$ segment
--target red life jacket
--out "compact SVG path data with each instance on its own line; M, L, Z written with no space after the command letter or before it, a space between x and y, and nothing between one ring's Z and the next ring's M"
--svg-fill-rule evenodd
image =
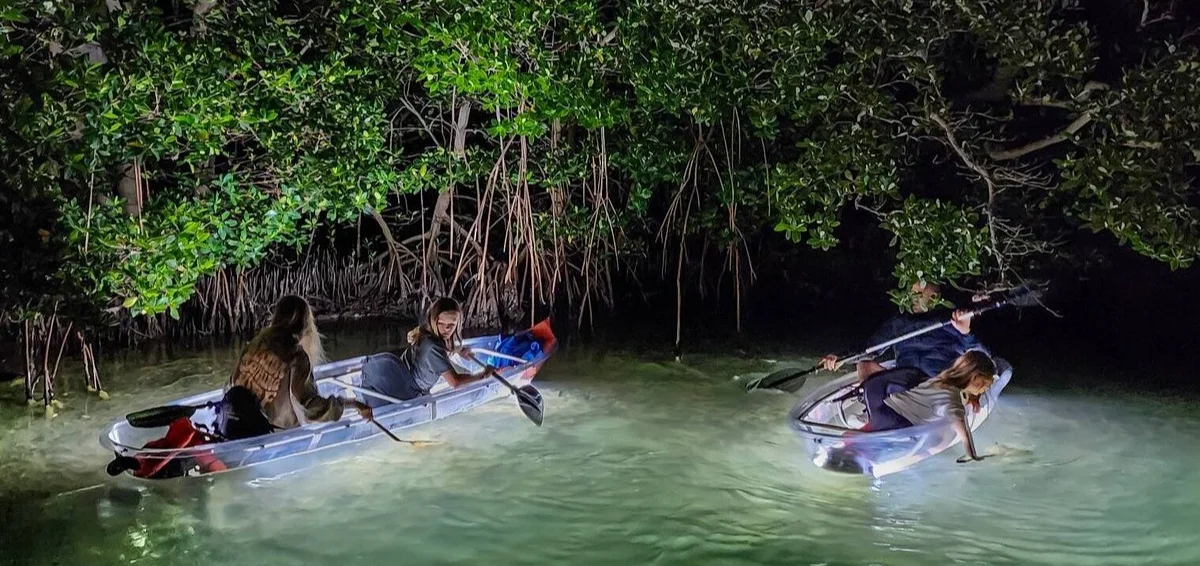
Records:
M131 473L136 477L149 478L161 477L164 467L174 460L176 456L186 448L216 442L215 438L196 429L188 418L179 418L171 423L166 435L160 439L148 442L143 448L172 448L181 449L166 455L134 456L140 466ZM192 464L199 467L202 474L227 470L224 463L210 453L206 454L191 454Z

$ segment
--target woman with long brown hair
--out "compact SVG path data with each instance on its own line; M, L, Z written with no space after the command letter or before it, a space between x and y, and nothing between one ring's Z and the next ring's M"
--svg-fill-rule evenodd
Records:
M429 394L439 379L443 379L452 387L456 388L486 378L487 372L476 375L461 373L450 363L449 355L461 348L461 309L458 302L452 298L442 297L433 302L427 310L424 318L419 325L407 334L407 346L371 356L362 369L362 387L403 401ZM370 396L364 396L364 401L374 408L387 402Z
M368 419L372 417L370 407L355 400L320 396L313 378L313 367L324 362L324 353L311 308L303 298L289 294L277 302L269 325L257 334L245 348L229 381L226 395L227 409L223 429L227 437L244 437L267 433L274 429L289 429L311 422L337 421L347 405L358 410L363 417Z
M895 392L888 390L886 380L868 380L864 385L863 395L870 420L865 430L874 431L890 430L934 422L949 418L958 434L963 438L970 459L975 460L983 459L977 455L970 430L966 423L964 396L980 396L994 383L997 367L991 357L979 350L971 350L958 357L951 365L936 376L912 388Z

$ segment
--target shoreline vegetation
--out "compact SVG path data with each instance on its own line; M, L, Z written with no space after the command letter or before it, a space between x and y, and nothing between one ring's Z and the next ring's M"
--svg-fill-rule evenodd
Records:
M286 292L305 296L319 312L416 313L432 296L455 295L471 325L504 328L548 312L579 325L629 299L672 304L678 352L685 310L730 303L729 326L741 331L750 294L764 286L817 288L877 284L902 308L913 282L932 281L969 293L1011 289L1027 278L1077 278L1105 265L1107 251L1126 248L1177 270L1200 257L1200 203L1195 198L1200 156L1200 5L1181 2L902 2L875 0L803 3L640 0L618 4L584 0L425 0L384 4L363 0L294 0L61 3L17 0L0 11L0 207L12 209L12 223L0 229L0 338L15 345L3 352L5 369L25 374L25 399L53 406L55 379L66 357L81 360L87 388L102 393L97 350L146 340L240 332L260 325L269 304ZM871 281L848 281L832 268L816 279L809 251L869 263ZM1101 246L1079 234L1102 233Z

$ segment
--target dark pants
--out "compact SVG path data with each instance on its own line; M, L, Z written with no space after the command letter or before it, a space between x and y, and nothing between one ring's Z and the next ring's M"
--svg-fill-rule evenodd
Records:
M220 409L219 426L220 433L227 440L234 440L264 435L273 432L274 428L264 414L258 399L250 390L241 386L236 386L231 388L226 392Z
M889 430L913 426L910 421L885 404L884 400L895 393L906 391L920 384L928 378L919 368L901 367L882 371L868 378L862 385L864 402L867 408L869 420L866 430L875 431Z
M408 368L395 355L388 353L371 355L361 370L361 379L362 387L392 397L401 401L405 401L419 397L426 394L416 383ZM363 403L373 408L391 404L387 401L368 395L359 394Z

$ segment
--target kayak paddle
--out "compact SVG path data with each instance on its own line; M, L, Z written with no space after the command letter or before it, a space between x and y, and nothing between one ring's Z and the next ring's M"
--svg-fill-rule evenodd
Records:
M198 410L217 406L221 402L209 402L201 405L174 405L162 406L144 410L129 414L126 418L130 425L136 428L155 428L168 426L178 418L189 418ZM435 441L413 440L400 439L380 423L373 419L368 420L396 442L411 444L418 447L439 444Z
M168 426L174 421L180 418L190 418L197 410L215 407L221 403L217 402L210 402L200 405L170 405L156 407L128 414L125 418L133 428L155 428Z
M516 395L519 407L526 417L539 427L543 424L544 408L543 399L539 391L533 386L528 384L518 388L508 382L494 369L478 360L473 353L466 352L465 357L484 367L486 372L503 384Z
M792 393L799 391L806 381L808 375L819 371L822 367L818 364L807 369L789 368L778 370L747 384L747 391L770 388ZM1020 307L1032 306L1039 302L1043 290L1027 284L1016 289L1010 296L990 304L969 311L968 318L1009 305ZM941 321L871 347L858 354L840 360L843 364L858 362L877 352L882 351L896 344L952 324L952 320Z
M377 427L389 437L396 442L410 444L416 447L421 447L440 444L438 441L418 440L408 440L399 438L383 425L372 418L367 420Z
M365 389L345 382L339 379L333 378L332 383L349 390L353 392L357 392L365 396L372 397L386 401L393 404L397 404L404 403L404 401L373 390ZM400 443L406 443L418 447L439 444L441 442L424 440L410 440L402 439L396 436L388 429L372 417L364 420L366 420L378 428L393 440Z

